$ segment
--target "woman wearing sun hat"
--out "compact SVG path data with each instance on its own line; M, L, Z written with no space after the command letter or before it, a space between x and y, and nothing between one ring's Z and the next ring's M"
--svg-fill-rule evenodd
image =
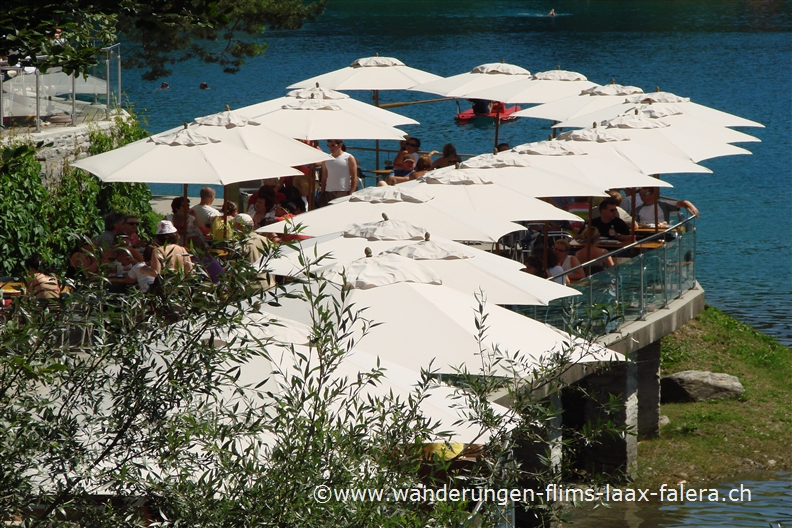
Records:
M186 248L178 244L178 239L177 230L171 221L163 220L158 223L156 235L157 251L150 264L151 268L159 274L163 267L176 271L182 271L189 273L193 268L193 264L191 260L191 256Z

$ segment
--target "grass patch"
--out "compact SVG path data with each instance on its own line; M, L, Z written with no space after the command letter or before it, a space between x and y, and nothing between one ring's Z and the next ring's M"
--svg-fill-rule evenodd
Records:
M638 476L636 482L643 487L653 487L663 483L672 484L682 480L693 482L722 480L741 473L763 469L792 471L792 451L789 446L792 435L792 349L742 323L713 307L709 307L694 319L674 333L662 338L662 376L685 370L704 370L727 373L738 377L746 390L742 398L734 400L662 405L661 412L671 420L661 431L660 438L639 442Z

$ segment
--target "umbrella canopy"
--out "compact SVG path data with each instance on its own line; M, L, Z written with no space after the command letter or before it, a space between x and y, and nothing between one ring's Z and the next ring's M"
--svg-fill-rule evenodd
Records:
M375 222L386 216L390 218L399 218L421 226L433 233L451 240L497 242L504 234L524 229L519 224L461 209L454 204L434 199L430 196L412 190L395 187L371 187L357 192L347 201L305 213L295 218L292 223L304 225L303 235L319 236L346 230L353 223ZM260 228L256 232L271 232L282 233L287 226L287 222L278 222Z
M107 182L181 183L226 185L251 179L297 175L302 173L286 165L228 143L185 129L160 134L132 143L111 151L76 161L72 165L90 172Z
M580 117L587 117L590 123L614 118L620 115L632 113L636 108L640 108L644 105L648 105L657 111L662 110L666 111L667 115L684 114L694 119L706 122L710 124L725 127L765 127L760 123L756 122L699 104L691 102L690 98L677 96L671 92L657 92L627 96L620 102L614 101L614 105Z
M428 82L411 88L409 90L437 94L449 97L467 97L470 93L518 81L524 79L531 79L530 71L515 65L503 63L490 63L475 67L469 72Z
M651 177L641 172L639 168L625 160L613 155L609 155L604 151L596 155L590 154L568 142L544 141L520 145L514 148L513 152L501 153L497 155L483 155L467 160L462 166L487 166L495 160L517 155L524 155L531 167L562 176L601 190L629 187L654 186L671 186L671 185Z
M317 149L278 133L237 111L227 110L219 113L197 118L188 125L188 129L195 133L217 139L223 142L267 157L289 166L296 166L322 162L331 159L329 155ZM166 132L176 133L183 127L179 127Z
M519 81L474 92L467 94L466 97L473 99L482 99L500 101L507 104L522 103L542 104L564 98L578 95L584 90L596 86L596 83L590 82L583 74L558 69L534 74L531 78L519 80Z
M642 144L654 150L674 156L686 156L694 162L727 155L750 154L750 151L730 144L723 140L732 134L747 136L741 133L727 128L707 125L706 127L695 130L688 130L683 126L671 126L666 119L654 119L640 114L622 116L603 122L602 128L623 137L628 137L633 142Z
M352 382L375 371L383 370L383 376L358 388L355 392L355 397L362 402L370 397L394 401L407 402L423 379L419 369L412 369L357 348L342 358L326 383L330 383L346 379ZM304 379L305 363L318 366L321 361L316 349L303 346L287 347L268 346L268 356L253 356L240 364L238 384L260 392L269 391L275 398L292 388L289 384L294 376ZM464 419L472 413L458 393L458 389L433 381L429 386L426 396L418 405L424 417L437 425L436 430L451 433L451 442L468 443L487 443L489 436L481 427ZM492 404L496 413L506 415L510 410L498 404ZM330 406L336 411L343 411L340 407L347 399L339 399ZM224 391L224 395L232 402L237 399L230 391ZM251 393L246 400L250 402L262 402ZM428 440L432 441L443 441L443 437L439 435ZM272 442L274 438L266 438Z
M578 217L534 197L503 185L496 185L490 180L478 180L483 183L473 185L439 184L445 176L457 178L453 173L457 173L461 170L452 169L434 177L434 171L422 179L396 185L397 189L411 189L407 192L419 192L436 199L456 205L461 209L508 221L579 221ZM356 194L336 199L333 204L351 200ZM361 193L370 191L357 191Z
M626 86L613 83L606 85L596 85L590 88L582 90L579 95L567 97L514 113L515 116L545 119L556 121L564 121L580 115L584 115L613 105L622 103L627 96L644 93L642 89L634 86Z
M521 271L523 266L518 262L438 237L431 237L418 227L393 220L385 220L380 222L354 225L347 231L301 241L297 247L283 249L281 257L267 263L268 268L276 275L293 276L305 276L305 265L300 262L300 255L326 255L310 269L311 273L324 276L328 280L340 282L336 269L328 268L328 265L340 265L357 260L369 250L374 256L397 255L419 262L423 267L433 271L444 285L465 293L473 294L479 291L484 291L489 301L498 304L533 305L547 305L551 300L580 294L575 290ZM403 235L396 235L396 228L402 228ZM398 240L395 236L405 237Z
M321 99L295 99L291 102L281 105L278 109L256 117L262 124L289 137L306 140L341 139L382 139L401 140L406 136L405 132L374 120L362 113L343 108L334 101Z
M239 111L254 117L269 113L280 109L285 105L293 104L298 101L309 99L319 99L329 101L345 110L391 126L418 124L414 119L354 99L346 94L320 86L315 87L292 90L286 96L248 106L241 109Z
M475 314L480 302L473 296L443 285L399 281L397 276L392 284L365 289L352 289L342 302L340 295L341 287L330 284L323 291L344 306L353 305L355 310L364 310L366 320L380 324L367 326L367 333L363 334L362 322L344 330L345 340L352 340L364 349L373 350L382 358L412 369L426 368L430 362L442 373L454 373L456 367L464 364L471 373L482 373L484 363L492 363L492 355L501 360L495 367L495 372L504 375L516 374L521 377L528 377L533 367L545 364L566 350L571 361L605 361L623 359L617 354L597 345L575 344L573 339L554 328L493 304L487 304L484 310L487 316L486 324L489 328L482 343L483 354L476 337L478 333L475 323ZM280 307L272 307L273 313L305 322L310 316L309 305L301 299L282 298ZM320 303L326 304L325 309L333 310L333 299L327 298ZM506 351L512 359L519 350L522 361L513 361L505 356ZM347 273L347 282L352 283L357 278ZM493 354L497 343L501 354Z
M605 117L610 113L612 107L593 113L571 119L555 125L556 128L561 127L575 128L589 126L594 123L613 128L651 128L672 127L699 135L713 142L731 143L746 142L759 142L760 140L750 135L702 120L693 117L685 113L679 106L667 105L663 107L652 105L639 104L631 106L630 111L610 118ZM654 120L661 123L653 127L647 123ZM596 120L601 116L606 118L601 121Z
M442 79L440 76L407 66L396 58L375 56L355 60L350 66L292 84L287 88L310 88L318 85L336 90L404 90L420 84Z
M560 134L557 140L562 142L566 141L590 154L615 155L628 160L646 174L691 173L711 173L712 171L693 162L690 158L680 151L678 155L674 155L659 148L655 145L649 146L632 140L615 129L605 129L596 128L592 129L575 130Z
M502 187L506 192L515 194L519 201L520 196L543 197L570 196L607 196L604 192L605 188L600 188L532 167L526 157L517 158L518 163L501 166L489 166L462 168L449 167L433 171L420 179L399 184L400 188L411 188L446 201L465 200L458 195L465 194L478 196L473 188L484 186ZM514 198L506 198L505 205L500 206L512 216L514 212L511 208ZM462 192L444 189L446 186L450 189L458 187L473 187L472 189ZM481 193L493 195L499 191L488 190ZM517 216L523 216L525 212L518 212ZM496 206L489 213L497 210ZM504 153L499 153L499 157Z

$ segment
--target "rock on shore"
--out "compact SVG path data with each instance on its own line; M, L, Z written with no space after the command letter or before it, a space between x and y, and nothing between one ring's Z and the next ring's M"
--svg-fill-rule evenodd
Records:
M707 371L698 371L690 370L676 373L662 378L661 383L661 403L705 401L716 399L725 399L739 396L743 393L744 389L737 377L723 373L714 373Z

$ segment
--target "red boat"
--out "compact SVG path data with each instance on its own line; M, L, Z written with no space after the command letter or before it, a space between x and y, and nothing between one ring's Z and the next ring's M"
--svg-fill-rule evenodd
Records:
M455 119L462 122L466 122L475 119L487 118L488 119L496 119L499 117L500 122L510 121L517 118L511 114L521 110L520 106L505 107L503 103L497 102L493 102L486 107L487 112L481 111L485 108L478 107L479 112L476 112L476 104L474 101L474 107L459 113L455 116Z

